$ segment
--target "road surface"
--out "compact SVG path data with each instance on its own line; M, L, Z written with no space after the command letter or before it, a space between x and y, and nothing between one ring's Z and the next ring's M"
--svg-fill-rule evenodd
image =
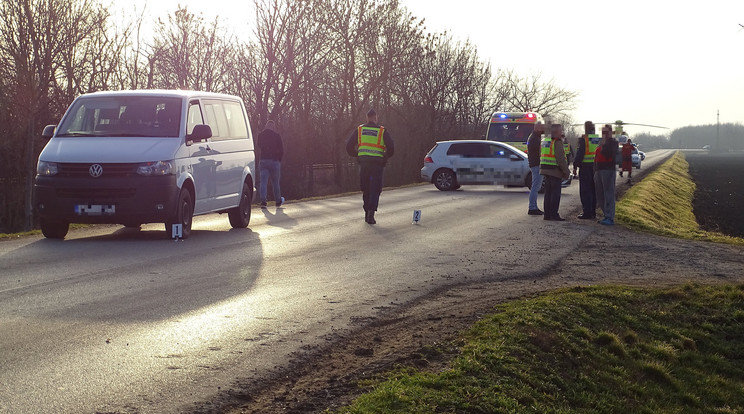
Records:
M250 229L230 229L226 215L195 217L192 236L186 241L166 240L161 225L147 225L138 230L105 225L72 231L63 242L35 236L0 242L0 413L54 412L59 413L114 412L166 413L187 412L239 382L250 381L286 365L295 357L333 339L336 334L382 318L388 312L442 288L481 281L520 280L539 273L571 252L591 231L576 220L548 222L527 214L527 189L469 185L456 192L439 192L432 184L384 191L376 225L365 224L360 194L285 204L282 208L254 209ZM569 218L580 211L577 180L563 192L560 213ZM653 151L643 163L644 170L670 155L672 151ZM413 210L422 210L421 223L412 224Z

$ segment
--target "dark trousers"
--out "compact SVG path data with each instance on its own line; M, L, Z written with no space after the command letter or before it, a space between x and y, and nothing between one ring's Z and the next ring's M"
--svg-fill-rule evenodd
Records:
M594 171L593 164L587 163L586 164L582 164L579 170L579 184L580 198L582 205L584 215L594 217L596 214L596 204L597 206L596 192L594 180Z
M360 164L360 187L362 192L364 205L363 206L365 211L377 211L379 200L383 185L383 178L384 166L376 163L363 163Z
M559 217L559 213L558 213L561 195L561 184L562 180L561 178L548 175L544 175L544 190L545 188L544 197L544 218L555 218Z

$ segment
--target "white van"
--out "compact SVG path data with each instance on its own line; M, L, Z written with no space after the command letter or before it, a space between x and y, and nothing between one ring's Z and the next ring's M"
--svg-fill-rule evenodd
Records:
M36 209L44 236L48 238L65 238L71 223L106 223L137 227L144 223L163 222L168 236L174 235L175 224L181 224L181 238L187 238L191 233L192 216L214 212L227 213L232 227L245 228L249 224L254 191L255 154L248 118L242 100L237 96L191 91L142 90L135 91L98 92L82 95L73 102L58 126L52 125L45 127L43 136L50 139L39 157L35 182Z

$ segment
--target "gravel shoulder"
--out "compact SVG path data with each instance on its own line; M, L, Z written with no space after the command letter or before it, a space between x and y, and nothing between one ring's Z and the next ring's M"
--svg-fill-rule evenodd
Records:
M589 235L575 251L564 258L553 270L512 280L456 286L422 298L373 323L360 322L357 329L339 334L325 346L305 353L291 362L289 368L277 370L272 377L251 383L235 384L234 388L206 406L197 408L194 412L265 413L312 413L335 409L347 404L364 391L359 385L359 381L372 378L397 366L410 366L435 371L442 369L457 352L458 334L502 302L533 296L552 289L602 284L660 287L685 283L744 283L744 247L674 239L631 231L620 226L606 227L573 219L571 224L591 227ZM618 183L618 194L624 193L628 185ZM633 177L637 180L650 171L642 170ZM572 212L565 217L575 217L577 212Z

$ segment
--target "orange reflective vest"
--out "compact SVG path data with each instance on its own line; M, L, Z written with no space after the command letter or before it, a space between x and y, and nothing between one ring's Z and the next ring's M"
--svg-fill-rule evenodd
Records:
M386 148L383 137L384 133L384 126L376 127L360 125L358 128L358 141L357 156L365 156L384 157L384 155Z

